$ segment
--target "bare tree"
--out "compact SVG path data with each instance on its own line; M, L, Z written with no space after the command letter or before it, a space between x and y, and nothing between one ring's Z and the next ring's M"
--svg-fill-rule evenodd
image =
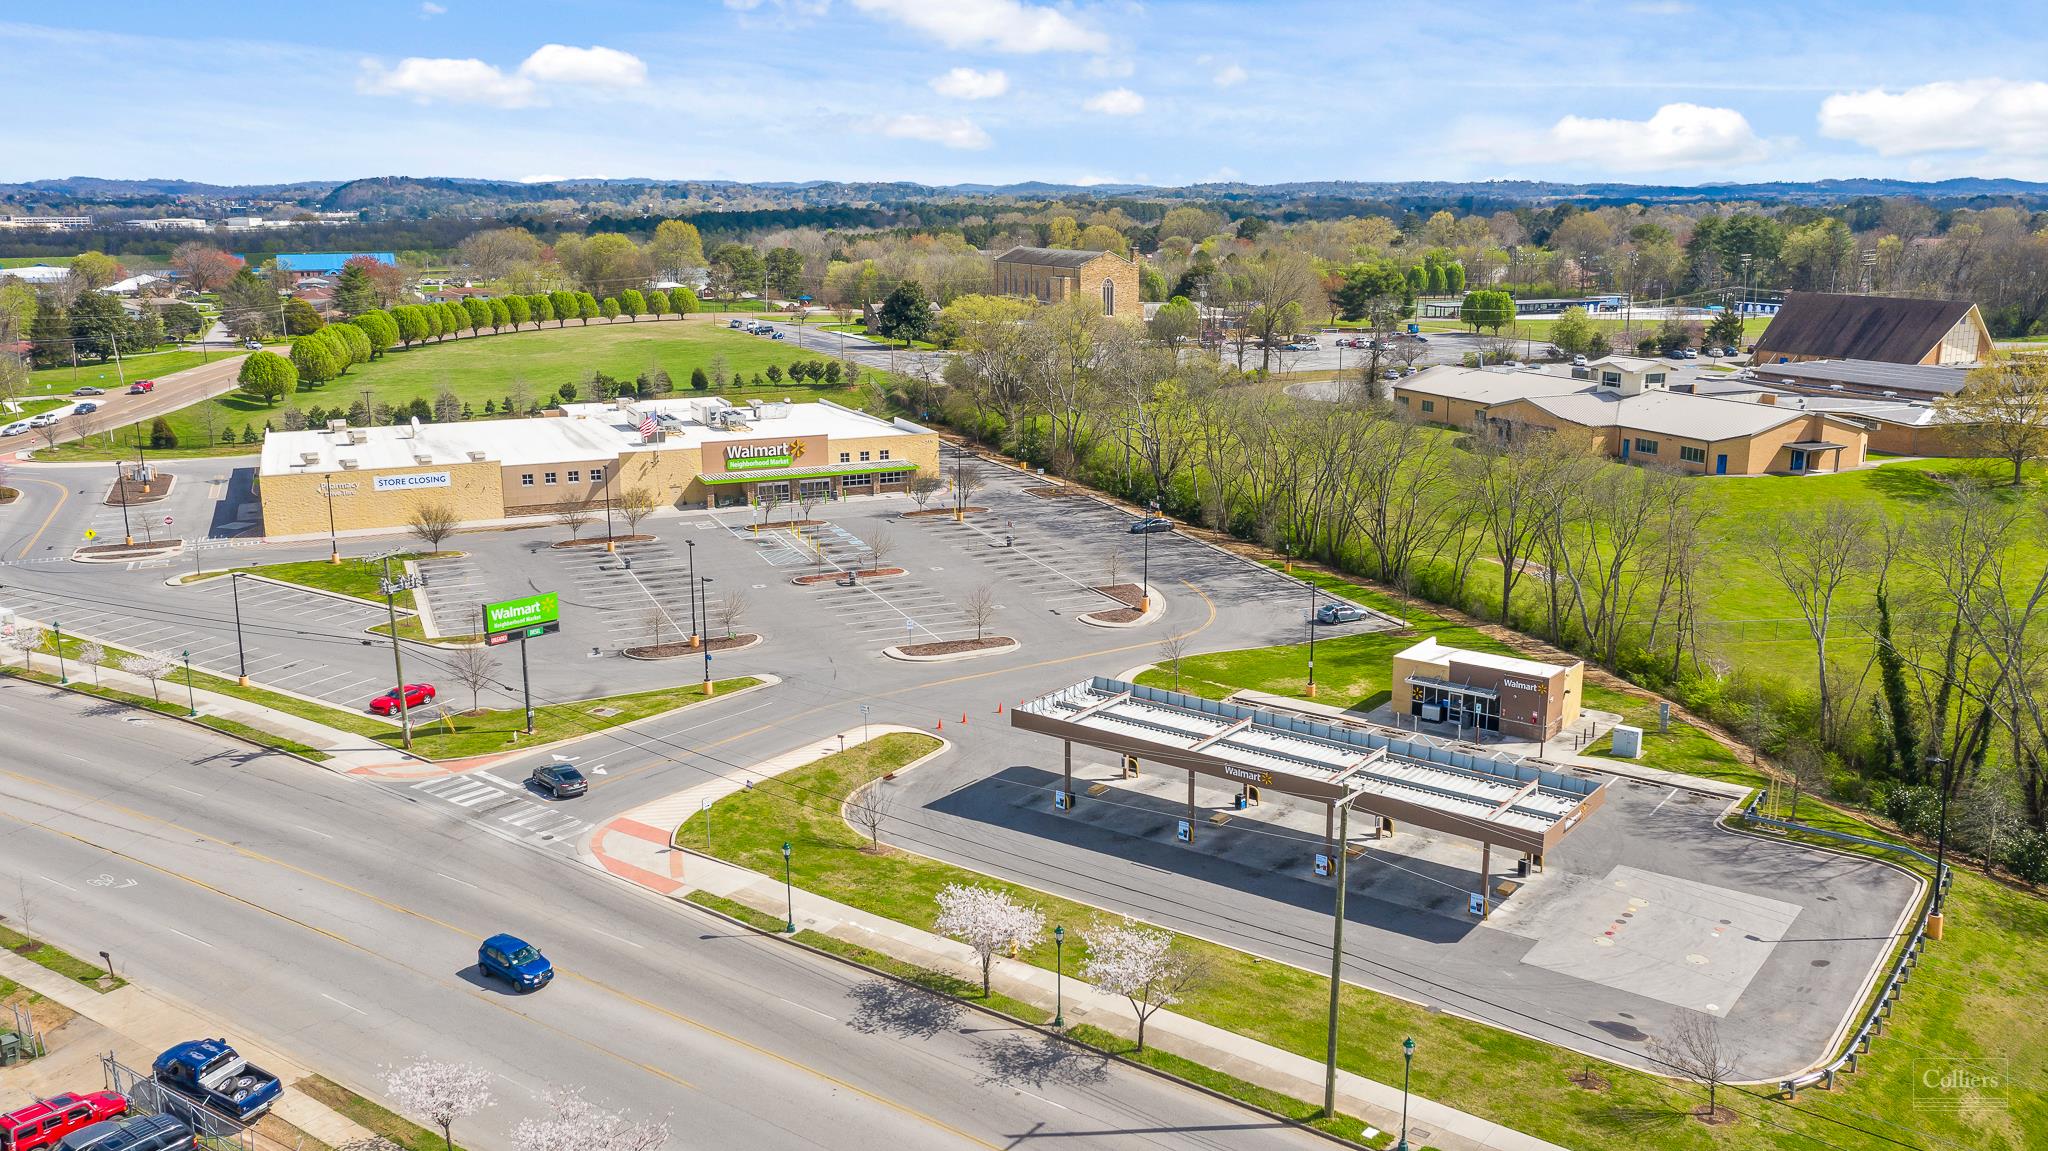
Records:
M641 617L641 623L651 629L650 648L658 650L662 644L660 639L663 629L669 621L667 612L658 605L647 610Z
M932 497L946 486L944 481L936 476L920 473L910 479L907 485L907 491L920 510L925 509Z
M748 613L750 602L744 591L734 590L722 594L712 613L727 638L731 638L744 621Z
M33 935L32 920L36 905L27 888L25 877L18 877L18 890L19 932L24 935Z
M122 659L120 665L121 671L146 679L150 684L154 698L160 703L160 681L174 669L176 663L169 655L159 652L143 652Z
M456 511L443 500L424 500L415 505L408 520L407 531L427 546L429 552L438 552L443 541L453 533L459 521Z
M481 710L480 699L481 690L495 681L499 671L499 662L487 647L468 646L458 649L450 665L450 671L456 680L472 692L472 714Z
M936 897L940 910L932 929L973 949L981 964L984 998L991 993L991 963L996 951L1034 947L1043 933L1044 915L1034 907L1023 905L1007 892L994 888L956 883L945 886Z
M1105 578L1105 586L1114 587L1121 583L1124 556L1121 546L1112 544L1103 553L1103 563Z
M1146 1024L1153 1013L1182 999L1203 974L1203 965L1178 944L1172 933L1126 920L1120 923L1099 925L1087 932L1088 954L1081 967L1081 976L1099 990L1126 997L1134 1009L1138 1021L1137 1050L1144 1050Z
M1835 716L1827 649L1838 597L1847 586L1867 571L1873 559L1869 545L1877 527L1867 507L1837 498L1814 508L1780 510L1757 521L1752 541L1757 561L1792 597L1808 627L1816 661L1819 714L1818 731L1822 745L1831 747Z
M976 628L975 640L982 639L986 628L992 621L996 606L996 592L993 584L984 584L973 590L968 596L963 605L963 611Z
M23 655L25 670L33 671L33 656L42 646L45 640L45 630L39 625L18 621L8 639L9 644Z
M585 497L559 505L552 515L556 523L570 531L572 543L579 537L581 528L593 519L595 512L592 499Z
M99 686L99 672L107 657L105 649L97 643L87 642L75 654L75 659L81 664L92 667L94 686Z
M799 481L794 500L795 505L798 509L800 519L808 521L812 518L812 509L821 497L815 489L807 488Z
M893 798L883 785L884 781L876 779L854 793L847 802L847 814L855 824L867 831L874 845L879 845L879 829L893 812Z
M1168 636L1158 644L1160 662L1169 668L1173 676L1174 690L1180 690L1181 663L1189 645L1189 636L1183 632Z
M779 494L773 490L768 490L757 496L757 504L761 510L762 521L766 523L772 520L775 509L783 502Z
M894 548L894 538L886 525L878 525L867 541L873 567L881 568L887 556Z
M985 475L978 464L970 461L965 461L956 465L952 478L956 505L956 509L964 509L974 494L985 485Z
M628 534L638 534L638 525L656 509L657 499L653 490L643 485L636 485L621 492L615 499L615 507L626 523Z
M1715 1016L1687 1010L1681 1016L1668 1037L1652 1040L1652 1050L1659 1059L1679 1074L1707 1088L1710 1096L1704 1112L1694 1108L1693 1115L1709 1123L1725 1122L1734 1119L1733 1111L1723 1114L1717 1103L1717 1087L1730 1078L1736 1067L1735 1052L1724 1044Z
M452 1124L492 1105L493 1072L479 1066L422 1059L401 1067L386 1070L384 1078L388 1093L399 1111L423 1118L442 1130L447 1151L453 1151Z

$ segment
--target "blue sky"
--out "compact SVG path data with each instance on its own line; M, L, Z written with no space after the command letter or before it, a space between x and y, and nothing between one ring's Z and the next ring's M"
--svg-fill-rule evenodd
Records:
M2048 178L2048 31L2030 5L1632 0L1495 3L948 0L465 0L175 4L113 0L81 7L51 5L0 27L11 113L0 133L0 181L63 176L174 177L229 183L399 175L505 178L610 177L1183 183L1210 180L1561 178L1675 182L1868 176Z

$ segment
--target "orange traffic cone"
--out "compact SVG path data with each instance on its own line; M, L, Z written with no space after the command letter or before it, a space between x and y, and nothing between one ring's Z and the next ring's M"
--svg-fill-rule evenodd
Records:
M943 729L943 721L941 718L936 725L935 730L942 731Z
M963 714L960 721L963 726L969 721L967 715L963 710Z

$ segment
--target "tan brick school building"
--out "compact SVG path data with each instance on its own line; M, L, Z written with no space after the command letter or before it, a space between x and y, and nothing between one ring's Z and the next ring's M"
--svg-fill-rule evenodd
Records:
M403 531L422 503L445 503L463 526L493 525L552 514L585 501L601 506L634 488L647 488L659 507L742 507L762 502L828 501L904 491L917 472L937 473L937 434L905 420L881 418L826 401L730 403L720 398L695 398L570 405L559 415L528 419L351 427L338 420L323 429L266 434L257 481L266 539L302 538L334 533Z

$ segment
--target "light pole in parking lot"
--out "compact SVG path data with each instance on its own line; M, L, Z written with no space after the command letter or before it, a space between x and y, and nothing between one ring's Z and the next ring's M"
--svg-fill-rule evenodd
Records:
M708 635L703 642L704 665L702 689L704 696L712 696L714 689L711 674L711 654ZM712 582L715 577L707 576L699 577L697 584L698 592L701 601L703 614L708 624L708 587L704 586Z
M785 840L781 848L785 866L786 916L785 933L794 934L796 929L793 918L793 889L790 876L790 865L792 850L792 845Z
M1149 543L1152 532L1148 530L1143 535L1141 570L1141 599L1140 608L1141 614L1149 609ZM1156 517L1160 506L1157 500L1151 500L1147 505L1152 515Z
M130 489L121 472L121 466L117 461L117 489L120 495L120 503L124 524L124 534L126 545L132 547L133 543L128 507Z
M694 540L685 539L688 549L690 587L691 591L689 597L692 624L689 643L694 649L701 641L701 633L699 627L696 590L698 586L694 566Z
M613 503L611 488L611 473L608 469L605 473L603 485L605 505L605 515L607 536L606 549L608 553L615 552L612 515Z
M331 472L323 476L322 489L325 495L330 528L330 564L340 564L333 498L334 492Z
M1311 582L1306 582L1310 593L1308 612L1306 618L1308 637L1308 659L1306 697L1313 699L1316 694L1314 653L1316 621L1316 603L1317 587Z
M239 606L239 579L242 573L238 570L231 573L231 584L238 653L238 682L240 686L247 687L249 683L246 668L246 658Z

